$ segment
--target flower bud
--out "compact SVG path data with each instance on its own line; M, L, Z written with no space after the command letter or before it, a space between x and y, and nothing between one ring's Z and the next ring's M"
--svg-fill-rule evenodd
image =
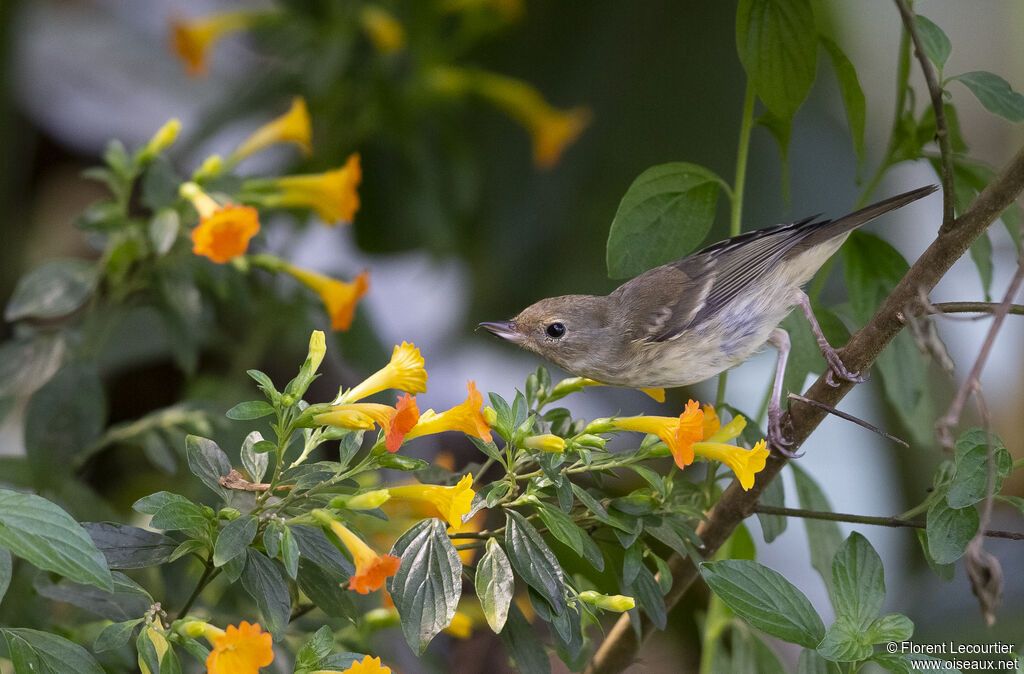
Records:
M632 597L621 595L606 595L590 590L579 593L579 597L582 601L602 609L617 612L623 612L635 608L635 601Z
M346 495L338 496L331 500L330 506L334 508L343 508L353 510L371 510L379 507L385 503L390 499L390 492L386 489L380 489L353 495Z
M230 507L223 507L218 513L217 517L221 520L233 520L239 517L241 513L238 509Z
M604 449L608 439L589 433L585 433L574 438L575 444L582 446L598 449Z
M584 433L589 434L596 434L610 432L617 429L612 419L608 418L600 418L592 421L584 428Z
M177 118L172 118L166 122L140 150L138 154L138 161L143 162L148 162L155 156L174 143L180 130L181 123Z
M488 426L494 427L498 420L498 416L496 411L492 408L488 406L484 406L481 411L483 417Z
M528 448L553 453L560 453L564 451L565 447L565 440L558 436L551 434L541 434L543 435L532 436L527 438L523 441L523 445Z
M405 471L410 471L423 469L429 467L429 463L421 459L403 456L398 454L384 453L377 458L378 465L383 468L387 468Z
M200 181L214 177L222 173L224 165L223 158L219 155L214 154L205 159L194 173L192 177L192 181Z

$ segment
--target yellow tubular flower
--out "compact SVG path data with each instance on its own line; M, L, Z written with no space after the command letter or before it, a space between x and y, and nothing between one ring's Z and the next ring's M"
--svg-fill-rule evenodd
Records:
M208 69L208 51L217 42L227 34L243 30L249 26L255 15L250 12L226 12L212 14L194 19L171 19L171 52L184 63L188 76L204 76Z
M272 636L268 633L263 633L259 624L252 624L242 621L237 628L233 625L228 625L223 635L212 637L211 642L214 647L206 661L208 674L257 674L260 668L271 664L274 658L272 647Z
M427 485L412 485L393 487L388 490L392 498L400 498L426 501L435 506L451 527L457 528L463 525L463 517L469 513L475 493L472 488L473 479L471 474L462 477L457 485L453 486Z
M392 670L387 666L383 666L379 657L372 658L368 655L365 655L363 660L355 662L348 668L340 673L334 670L317 670L311 674L391 674Z
M642 432L657 435L669 448L678 467L683 468L693 462L694 456L693 444L702 438L704 413L697 402L690 400L679 417L639 416L613 419L609 422L611 427L615 429Z
M553 453L563 452L565 448L565 440L558 436L551 434L541 434L543 435L532 436L525 439L523 444L528 448Z
M360 201L357 190L362 178L359 153L353 153L348 159L345 165L341 168L317 174L312 174L285 176L272 180L271 185L278 190L263 197L264 205L271 207L297 207L314 209L325 223L332 225L340 222L351 223L360 205Z
M331 320L332 329L336 331L344 331L349 329L354 316L355 307L368 288L369 271L363 271L351 282L345 282L285 263L280 268L285 271L319 295L326 308Z
M353 430L371 430L375 424L384 430L386 435L385 442L386 449L393 453L398 451L407 433L418 422L419 414L414 398L405 394L394 407L376 403L346 403L335 405L328 411L314 416L314 423L346 428Z
M360 21L363 29L377 50L383 53L391 53L401 50L405 43L405 31L401 24L387 11L376 5L364 5L360 12Z
M474 381L467 382L468 394L467 400L458 406L438 414L432 410L428 410L420 415L418 423L405 435L407 439L448 431L459 431L480 438L486 442L492 439L490 427L485 420L481 411L482 405L482 395L477 391Z
M261 230L257 211L253 208L234 204L220 205L211 197L202 191L195 183L185 182L179 189L180 194L191 201L200 217L200 224L191 233L194 254L205 256L215 262L223 264L245 253L250 240Z
M295 97L288 111L259 128L237 147L231 156L231 160L236 162L274 144L288 142L297 144L305 155L310 155L312 151L311 140L312 134L310 118L305 100L301 97Z
M745 418L741 415L736 415L729 423L721 427L710 436L704 435L703 440L711 442L722 443L728 442L734 439L740 435L745 427L747 422Z
M701 406L704 413L702 427L702 440L709 440L721 428L720 420L713 406L709 404Z
M473 625L473 621L471 617L464 613L456 611L451 622L443 631L451 636L462 639L467 639L471 636Z
M756 474L765 468L769 452L766 447L766 442L762 439L752 449L748 450L738 447L721 443L707 442L698 442L693 445L693 450L695 454L719 461L725 464L733 471L744 490L748 490L753 486Z
M363 594L367 594L382 587L386 579L396 573L400 564L400 559L392 555L379 555L357 535L339 522L330 518L326 511L315 510L311 513L320 522L328 525L333 533L338 537L352 556L357 571L350 578L349 588Z
M425 362L418 348L413 344L404 342L394 347L390 362L385 366L339 397L336 402L343 403L353 402L387 389L395 389L414 394L425 392L428 375L425 369Z

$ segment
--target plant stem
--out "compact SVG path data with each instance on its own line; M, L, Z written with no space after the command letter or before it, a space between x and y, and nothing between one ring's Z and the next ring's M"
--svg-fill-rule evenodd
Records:
M781 507L758 504L754 508L755 513L831 521L892 527L926 528L926 523L922 521L902 519L897 517L887 517L869 516ZM988 537L1016 540L1024 540L1024 532L1014 532L999 530L985 530L984 535Z
M750 139L753 123L753 115L755 94L752 82L748 79L746 87L736 162L736 170L732 194L730 228L730 237L738 236L741 232L745 180L748 160Z
M204 570L196 586L184 605L177 615L177 619L180 619L186 615L202 591L222 570L214 567L212 561L212 556L205 561Z

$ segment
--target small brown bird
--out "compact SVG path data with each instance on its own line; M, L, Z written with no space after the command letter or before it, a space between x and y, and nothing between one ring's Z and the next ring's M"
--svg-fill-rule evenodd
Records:
M777 326L796 305L802 307L830 369L827 381L835 386L833 375L849 381L863 381L858 372L850 372L824 336L802 287L841 245L852 230L884 214L933 193L938 187L933 185L900 194L832 221L816 221L816 216L743 234L714 244L680 260L648 270L604 296L568 295L540 300L506 322L482 322L477 326L537 353L568 372L607 384L635 388L671 388L700 382L743 362L768 342L780 352L768 414L768 439L773 448L792 457L780 427L782 380L791 344L787 333Z

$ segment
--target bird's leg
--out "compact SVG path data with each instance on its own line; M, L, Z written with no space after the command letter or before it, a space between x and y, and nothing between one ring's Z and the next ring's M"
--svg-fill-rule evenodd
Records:
M790 458L797 458L803 454L789 451L788 446L794 444L789 440L785 438L781 425L781 419L783 412L781 405L781 397L786 364L790 353L790 339L788 333L781 328L775 328L766 342L778 350L778 357L775 378L767 411L768 419L768 427L767 440L770 447L781 454Z
M797 301L808 321L821 351L828 364L829 370L826 377L826 381L831 387L836 387L840 384L835 380L835 376L853 383L860 383L865 380L858 372L849 370L844 364L836 351L828 342L812 310L809 297L803 291L799 291Z

